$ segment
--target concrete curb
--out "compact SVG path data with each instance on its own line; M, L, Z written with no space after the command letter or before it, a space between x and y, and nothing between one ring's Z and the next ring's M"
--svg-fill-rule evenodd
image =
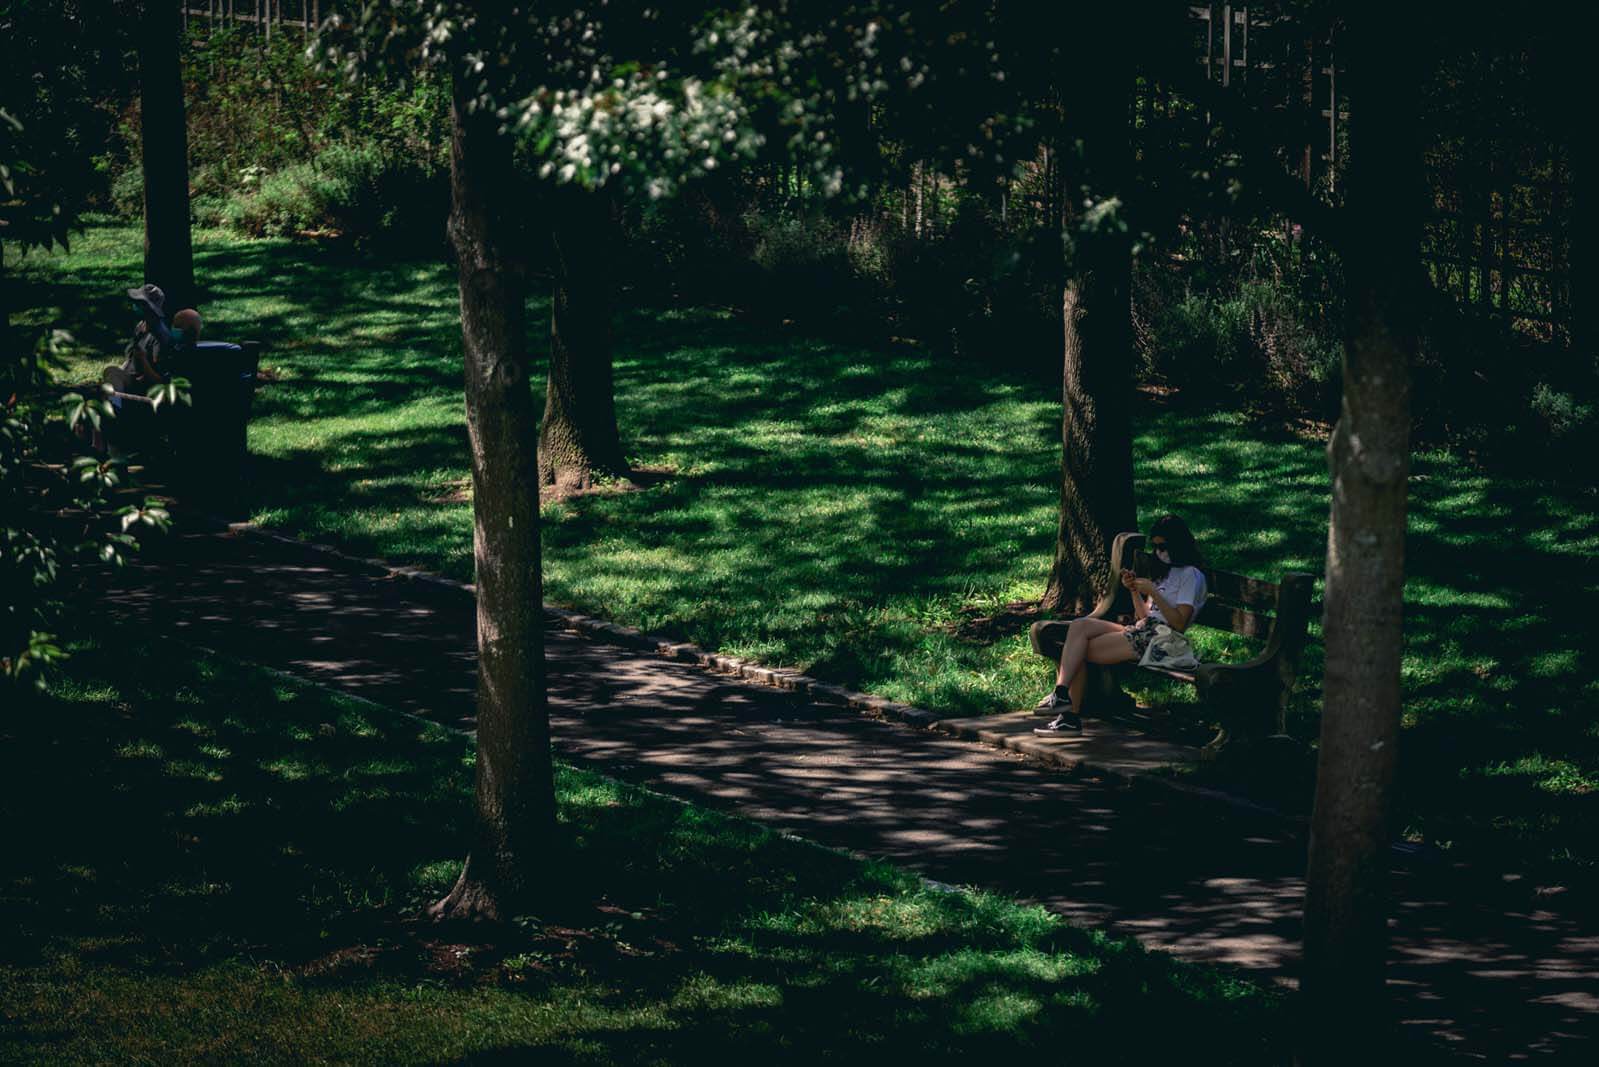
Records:
M1018 754L1053 768L1097 775L1130 786L1153 787L1222 804L1248 813L1296 825L1307 825L1309 820L1217 790L1146 771L1127 772L1072 756L1071 750L1059 744L975 725L969 720L948 719L927 710L837 686L794 670L767 667L746 659L704 651L692 643L677 641L630 627L546 604L545 614L578 632L609 643L801 695L812 702L846 707L868 718L899 723ZM323 555L346 566L356 566L374 576L409 581L426 590L454 596L475 596L475 586L415 567L394 564L381 559L354 556L335 547L275 533L248 522L233 522L207 514L204 523L214 529Z
M1104 764L1090 757L1078 756L1075 748L1052 741L980 725L970 719L938 719L931 725L933 730L948 736L1014 752L1041 763L1067 771L1085 773L1115 781L1129 787L1142 788L1152 787L1229 806L1241 811L1294 825L1308 826L1309 818L1291 814L1217 789L1188 782L1153 771L1128 771Z
M925 728L939 721L940 716L928 711L826 683L798 671L766 667L751 660L705 651L693 644L643 632L635 628L547 604L544 613L576 631L619 646L654 653L668 659L802 695L816 702L846 706L874 718L897 720ZM237 535L321 554L344 565L357 567L376 577L402 579L431 590L472 597L476 593L473 585L413 567L393 564L378 558L356 557L330 545L298 539L264 529L253 523L227 521L214 516L206 516L207 526Z
M727 819L756 827L781 839L864 864L886 862L879 858L854 849L824 844L787 830L701 802L662 791L640 782L628 780L606 772L603 764L560 755L570 766L621 784L657 800L692 810L713 811ZM475 742L476 730L446 725L418 714L389 706L364 696L350 693L331 684L251 661L240 656L179 639L178 643L203 653L257 670L299 688L313 690L339 700L346 700L385 716L405 720L421 726L441 729L455 736ZM961 894L981 891L981 887L946 883L915 872L896 864L897 868L911 874L926 888L944 894Z

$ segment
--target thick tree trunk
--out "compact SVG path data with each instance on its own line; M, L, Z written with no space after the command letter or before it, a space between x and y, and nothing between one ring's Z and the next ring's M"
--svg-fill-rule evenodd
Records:
M1324 709L1307 878L1303 996L1305 1063L1345 1063L1378 1053L1385 1041L1386 882L1391 834L1390 803L1399 734L1403 578L1410 426L1410 363L1416 343L1412 316L1418 298L1421 161L1417 131L1416 36L1390 8L1379 18L1364 6L1344 39L1351 76L1366 103L1353 118L1346 189L1345 266L1348 290L1342 413L1328 446L1332 493L1325 594Z
M620 443L615 410L611 331L614 214L610 194L562 188L554 198L552 224L555 258L549 375L538 447L540 484L577 488L591 487L596 476L624 476L630 471Z
M145 281L159 285L165 291L167 313L192 305L195 298L188 193L186 119L180 58L181 14L178 4L161 0L147 0L141 22L140 57L141 91L141 136L145 218L144 265Z
M477 698L476 817L471 852L455 888L432 911L437 918L507 919L539 900L548 885L539 878L541 866L550 862L556 834L542 629L543 619L535 457L535 419L526 352L525 267L507 207L521 199L508 141L499 135L492 115L468 113L463 91L457 86L452 107L451 201L450 232L457 259L465 372L465 400L472 462L478 658Z
M1131 298L1131 241L1125 234L1104 231L1080 237L1063 298L1064 345L1061 503L1054 560L1042 603L1046 610L1077 614L1091 609L1103 590L1111 545L1117 533L1134 527L1136 516L1133 487L1131 409L1134 361ZM1087 174L1098 197L1128 196L1131 158L1129 122L1131 70L1109 62L1096 80L1082 87Z

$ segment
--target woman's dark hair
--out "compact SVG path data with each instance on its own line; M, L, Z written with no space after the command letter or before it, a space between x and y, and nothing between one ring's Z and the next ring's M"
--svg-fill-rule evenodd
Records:
M1147 542L1157 537L1164 537L1172 566L1190 566L1203 567L1205 562L1192 533L1183 519L1174 514L1165 514L1156 520L1151 528L1145 548L1153 555L1153 549Z

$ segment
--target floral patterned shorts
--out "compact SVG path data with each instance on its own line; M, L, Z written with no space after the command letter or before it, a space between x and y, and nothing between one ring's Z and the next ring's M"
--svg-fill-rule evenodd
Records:
M1141 660L1156 635L1157 619L1147 616L1124 630L1124 635L1131 646L1136 657Z

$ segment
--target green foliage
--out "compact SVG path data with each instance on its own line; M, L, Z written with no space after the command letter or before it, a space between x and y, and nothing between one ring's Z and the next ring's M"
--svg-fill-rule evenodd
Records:
M991 894L935 889L905 871L827 851L747 822L557 764L555 793L567 851L560 859L560 895L541 916L523 918L487 949L411 919L459 874L459 843L472 817L471 740L205 653L142 643L127 632L109 631L51 689L43 714L7 727L16 742L0 748L0 809L14 833L0 857L0 899L16 917L0 968L0 1015L33 1058L55 1063L258 1061L306 1063L440 1063L474 1058L590 1063L855 1062L912 1046L923 1061L1057 1062L1062 1047L1109 1060L1268 1063L1282 1057L1289 1021L1281 992L1220 970L1188 965ZM160 672L127 669L160 656Z
M144 188L142 167L135 165L123 170L111 180L109 191L110 204L116 213L128 218L142 218L144 206Z
M103 177L91 163L105 138L111 117L104 101L127 90L119 20L107 18L99 4L86 5L73 0L13 0L0 6L0 40L5 41L5 62L0 64L0 241L25 248L64 244L79 214L101 190Z
M1594 403L1582 403L1573 393L1557 389L1543 382L1534 385L1530 400L1531 410L1543 423L1549 436L1562 448L1584 448L1599 441L1599 417Z
M58 639L72 607L84 604L85 564L120 564L139 544L130 531L167 529L169 515L154 499L108 511L109 495L128 483L123 460L85 454L83 439L107 430L116 413L110 401L111 386L64 394L53 409L44 393L53 368L60 367L74 342L69 333L58 330L48 333L30 355L0 353L0 393L9 397L0 427L0 605L0 695L44 687L48 668L64 656ZM169 385L170 399L187 401L186 383Z
M1038 597L1047 576L1058 513L1060 428L1057 362L1022 373L919 346L851 343L712 311L646 305L617 316L617 414L636 463L669 475L646 492L595 492L544 509L546 591L550 601L950 714L1029 707L1048 683L1049 667L1028 651L1022 625L1007 625L1007 604ZM1599 696L1565 601L1525 575L1575 575L1578 600L1599 595L1588 559L1599 554L1599 506L1589 485L1484 473L1459 453L1421 449L1414 460L1406 615L1406 819L1431 841L1480 841L1566 873L1599 863L1587 825L1597 793L1551 793L1529 776L1476 777L1474 769L1538 755L1599 777L1599 738L1584 712ZM258 394L250 435L257 475L254 517L278 528L469 579L472 571L468 460L461 424L457 315L449 266L435 262L208 234L197 242L197 266L213 284L212 321L247 321L290 341L272 359L281 381ZM1256 576L1322 569L1329 500L1324 438L1288 432L1279 418L1144 404L1135 415L1137 494L1149 516L1171 508L1189 516L1216 566ZM137 232L109 227L85 232L72 253L26 263L22 279L50 305L71 310L78 335L93 341L98 279L123 277L139 262ZM1319 726L1320 645L1315 626L1289 728L1308 743ZM1152 682L1137 695L1188 722L1193 689ZM1278 804L1308 804L1304 780L1268 783ZM548 302L530 306L530 339L547 329ZM1249 653L1247 646L1203 648L1217 659ZM292 298L262 279L299 278Z
M418 228L440 232L447 205L440 175L427 173L410 160L385 151L374 142L336 142L319 152L311 162L293 164L270 174L248 169L238 191L218 209L220 220L249 236L283 236L309 232L335 232L352 236L373 236L406 227L414 237Z
M1218 263L1205 261L1202 250L1191 246L1185 255L1144 259L1135 268L1135 324L1145 377L1179 389L1190 403L1274 407L1319 418L1336 418L1340 388L1341 306L1326 295L1331 289L1312 255L1272 234L1256 234L1252 259L1245 261L1239 252Z
M440 227L447 204L448 92L442 78L424 77L400 84L375 79L355 86L317 73L297 35L280 34L267 49L255 33L225 23L194 20L184 53L190 162L192 216L199 226L226 224L252 236L336 232L359 237L391 232L401 227ZM110 207L130 219L142 215L142 181L138 159L138 107L130 97L119 104L125 117L117 138L98 164L110 173Z

